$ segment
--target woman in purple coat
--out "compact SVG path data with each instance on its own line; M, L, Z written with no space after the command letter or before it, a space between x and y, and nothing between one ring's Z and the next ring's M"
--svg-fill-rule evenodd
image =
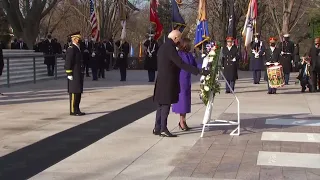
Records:
M180 120L179 125L180 129L184 131L188 131L190 128L187 126L186 121L186 113L190 113L191 111L191 74L181 69L180 74L179 83L180 81L180 86L179 101L175 104L173 104L172 109L173 112L180 114ZM196 66L197 68L197 64L195 60L195 59L190 51L191 51L191 40L187 38L183 38L180 44L179 51L180 52L178 52L181 58L185 63Z

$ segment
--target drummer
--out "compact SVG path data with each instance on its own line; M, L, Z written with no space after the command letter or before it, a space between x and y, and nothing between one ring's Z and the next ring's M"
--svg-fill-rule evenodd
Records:
M276 88L270 88L268 78L267 72L267 68L268 68L274 65L273 63L278 63L278 59L280 54L280 49L276 47L276 43L277 39L274 37L270 37L269 40L269 45L265 50L265 59L266 69L265 73L264 80L267 81L268 87L268 94L276 94Z

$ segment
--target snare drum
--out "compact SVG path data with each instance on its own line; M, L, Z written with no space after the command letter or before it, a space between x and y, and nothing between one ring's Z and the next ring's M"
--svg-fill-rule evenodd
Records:
M284 86L285 83L284 78L283 69L282 65L278 65L276 66L272 66L268 68L267 69L268 80L270 88L278 88Z

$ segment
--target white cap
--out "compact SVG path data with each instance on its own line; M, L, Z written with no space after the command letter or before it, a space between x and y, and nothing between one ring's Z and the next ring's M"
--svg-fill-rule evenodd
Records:
M290 34L284 34L283 37L290 37Z

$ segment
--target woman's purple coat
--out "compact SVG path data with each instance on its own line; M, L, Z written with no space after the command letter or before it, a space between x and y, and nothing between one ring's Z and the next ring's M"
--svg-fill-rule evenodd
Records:
M180 73L180 77L179 79L180 83L180 87L179 100L177 103L172 105L172 111L176 113L182 114L191 112L191 73L189 73L181 69ZM179 51L179 55L185 63L192 65L196 67L197 67L197 64L194 57L193 57L192 53L182 52L184 51Z

